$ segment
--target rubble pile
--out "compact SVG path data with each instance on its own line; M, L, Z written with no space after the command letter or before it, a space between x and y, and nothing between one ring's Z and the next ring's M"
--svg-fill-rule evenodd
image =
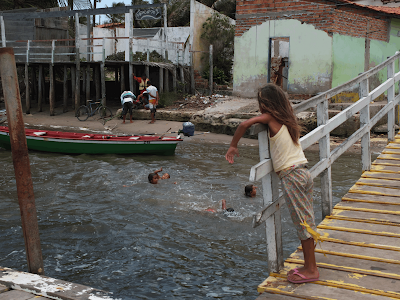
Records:
M225 100L228 97L224 95L214 94L210 96L207 96L195 95L188 97L175 101L173 105L169 106L168 109L173 110L179 110L183 109L188 110L202 110L212 106L221 101Z

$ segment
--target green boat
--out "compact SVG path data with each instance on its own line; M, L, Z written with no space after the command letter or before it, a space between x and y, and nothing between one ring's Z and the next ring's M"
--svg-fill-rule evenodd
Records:
M103 134L77 133L41 130L25 129L25 133L27 141L27 146L29 150L42 151L46 152L70 154L141 154L164 155L174 155L177 144L183 141L179 136L173 137L165 136L143 135L122 136ZM0 147L11 150L11 147L8 127L0 126Z

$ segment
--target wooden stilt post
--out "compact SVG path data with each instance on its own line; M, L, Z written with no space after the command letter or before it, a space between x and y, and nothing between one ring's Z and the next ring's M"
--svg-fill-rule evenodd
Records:
M159 92L162 93L163 93L164 89L164 70L160 65L159 70Z
M86 73L86 100L91 99L90 86L91 84L90 67L89 63L87 66Z
M26 63L25 66L25 82L26 104L26 114L30 114L31 103L30 100L30 95L29 78L29 70L28 63Z
M31 66L31 79L33 92L32 93L33 99L36 103L38 100L38 91L37 80L36 71L36 67Z
M50 85L49 96L50 112L50 116L54 116L55 114L55 90L54 92L55 87L54 82L55 84L54 75L53 64L50 64L49 67L49 75Z
M82 66L82 93L85 97L85 102L86 104L86 100L90 100L86 98L86 78L87 80L86 72L87 64L86 66Z
M68 66L64 65L64 69L63 76L64 74L63 89L63 111L64 113L68 111L67 104L68 106L68 80L67 71L67 67Z
M76 70L75 75L76 73L75 91L74 95L75 101L75 111L77 111L80 106L80 52L79 47L80 43L79 30L79 15L77 12L75 15L75 40L76 60L75 59L76 66Z
M191 81L190 79L191 87L191 93L194 94L195 94L195 83L194 68L193 51L192 53L191 44L190 46L189 52L190 54L190 59L191 63L190 64L190 69Z
M165 68L165 80L164 84L165 88L165 92L167 92L168 94L169 90L169 69L167 68Z
M172 72L172 77L173 91L176 92L177 82L177 69L174 65Z
M101 97L101 88L100 73L100 69L99 65L96 64L95 67L95 80L96 100L97 102Z
M102 60L100 64L101 83L101 97L102 101L101 101L104 106L106 105L106 95L105 76L105 38L103 38L102 51Z
M43 96L44 93L43 88L43 65L41 64L39 65L38 82L38 111L41 112L42 112L42 108Z
M75 100L76 81L76 67L77 66L73 65L70 70L71 70L71 87L72 109L75 109L75 103L74 98Z
M183 65L181 65L180 70L180 78L182 86L182 89L183 93L186 93L186 84L184 76L184 69Z
M124 90L125 92L125 69L124 65L121 65L120 69L121 71L121 75L120 84L121 94Z
M120 84L121 79L119 73L120 73L119 71L119 67L115 67L114 70L114 74L115 80L114 78L115 87L118 87L118 84L121 89L121 82Z
M129 45L128 49L129 53L129 65L128 69L129 73L129 90L135 93L136 87L135 83L133 82L135 81L133 77L134 70L133 65L132 49L133 37L133 9L130 9L129 12L129 25L130 23L129 32Z
M131 75L129 76L132 76L132 78L133 84L132 89L131 91L135 94L137 91L137 81L133 79L133 75L134 74L138 75L136 73L136 69L134 65L132 67L132 71L133 71Z

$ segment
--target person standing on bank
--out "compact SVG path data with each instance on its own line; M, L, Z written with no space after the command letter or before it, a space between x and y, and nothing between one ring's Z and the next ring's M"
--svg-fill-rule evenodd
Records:
M136 77L133 73L133 77L139 84L139 95L142 95L145 90L146 92L146 89L149 85L148 81L150 81L144 73L141 77Z
M157 120L155 120L156 106L158 105L159 99L159 95L158 91L156 87L152 85L151 81L147 81L148 85L147 89L149 102L150 103L145 105L145 108L150 110L151 114L151 121L148 123L153 123Z
M233 137L225 158L230 163L234 163L234 155L239 156L239 152L237 146L240 139L243 135L253 124L260 123L268 125L269 129L271 158L274 170L281 180L285 199L291 215L292 220L297 231L298 236L301 241L304 257L304 267L294 269L288 272L288 281L295 283L299 283L310 282L319 280L319 273L317 268L314 249L315 247L314 242L319 240L319 235L316 231L312 197L313 189L313 180L310 173L307 168L307 160L299 142L301 128L299 124L289 101L282 89L274 84L268 84L258 91L258 101L261 115L252 118L241 123L238 127Z
M124 91L121 95L121 103L123 107L122 116L123 114L123 122L122 122L124 125L125 121L127 112L129 111L130 117L130 123L133 123L132 116L133 101L137 98L136 97L131 91Z

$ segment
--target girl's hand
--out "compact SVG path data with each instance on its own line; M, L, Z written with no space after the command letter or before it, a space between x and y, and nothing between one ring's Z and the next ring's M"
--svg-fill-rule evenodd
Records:
M239 157L239 152L237 148L231 146L228 150L225 156L226 160L230 163L234 163L234 156L237 155L235 156Z

